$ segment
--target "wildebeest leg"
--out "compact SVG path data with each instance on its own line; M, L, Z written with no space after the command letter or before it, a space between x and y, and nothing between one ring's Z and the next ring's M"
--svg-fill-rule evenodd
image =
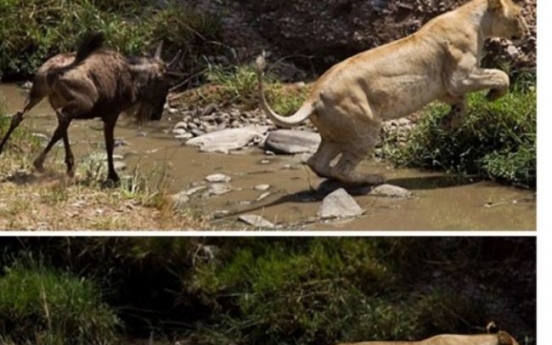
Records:
M63 136L63 140L65 152L65 161L67 168L67 175L70 177L74 177L74 157L70 146L67 129Z
M54 145L61 139L67 137L67 130L71 121L71 119L65 116L64 117L62 113L58 113L58 125L54 132L54 133L50 141L46 147L42 152L35 160L33 163L34 166L37 171L42 172L44 171L43 164L46 157L49 152ZM67 148L66 149L66 162L67 160ZM67 147L69 142L67 140ZM70 147L69 150L70 153Z
M33 88L30 93L25 103L23 111L19 111L12 116L10 126L0 144L0 154L2 153L4 146L8 140L12 133L19 125L23 121L24 115L34 107L38 103L44 98L44 95L40 94L33 84Z
M113 161L114 141L114 128L117 120L118 114L113 116L108 116L107 119L104 119L104 133L108 162L108 180L115 182L115 183L119 181L119 178L115 170Z

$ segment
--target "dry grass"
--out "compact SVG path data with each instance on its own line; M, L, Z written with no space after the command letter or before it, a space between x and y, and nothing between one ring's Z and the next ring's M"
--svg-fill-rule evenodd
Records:
M92 164L78 164L76 178L70 179L64 174L65 168L60 148L54 149L48 159L46 172L42 174L33 171L31 167L32 158L36 157L42 145L25 140L26 133L23 129L21 134L14 139L0 157L0 229L13 230L162 230L207 229L208 225L204 217L196 213L193 209L175 211L168 196L166 179L143 175L138 171L133 175L123 179L120 187L108 188L102 185L105 173Z

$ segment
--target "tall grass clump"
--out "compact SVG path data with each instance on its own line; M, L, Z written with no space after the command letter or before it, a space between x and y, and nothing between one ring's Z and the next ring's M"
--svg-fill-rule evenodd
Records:
M218 102L236 105L245 110L250 110L258 108L259 102L257 74L254 66L245 64L226 67L218 64L210 64L207 68L205 74L207 81L217 89L213 92L210 92L207 96L207 101L212 102ZM298 87L291 85L285 85L278 81L275 75L268 73L265 77L265 95L270 105L276 112L285 116L290 115L297 111L307 97L309 91L309 87Z
M536 187L536 91L533 78L531 85L531 80L525 80L504 97L494 102L487 102L484 93L469 94L469 111L457 127L452 129L444 129L441 121L449 109L447 105L435 103L428 106L425 115L411 134L404 147L389 151L391 159L399 165L405 166L446 170L444 171L480 175L487 178L510 184L528 187Z
M113 311L106 304L102 302L100 290L91 282L66 273L57 271L36 265L26 267L20 263L5 269L0 279L0 343L57 345L66 344L112 344L116 339L116 328L118 324L118 320Z
M147 53L151 53L158 41L164 40L167 55L180 49L187 53L181 68L190 68L201 55L216 49L210 42L218 39L220 34L220 23L219 18L173 4L161 9L155 8L140 1L127 0L118 2L89 0L79 1L51 0L1 0L0 5L0 76L7 80L26 78L34 74L37 68L48 58L58 53L73 51L82 35L89 30L100 30L106 34L108 45L126 54L137 55Z

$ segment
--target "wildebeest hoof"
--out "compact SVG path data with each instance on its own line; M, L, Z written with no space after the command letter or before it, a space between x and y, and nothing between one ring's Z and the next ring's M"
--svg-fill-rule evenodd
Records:
M43 163L39 161L35 160L33 163L33 165L36 171L40 173L44 173L45 170L43 166Z
M120 180L107 179L101 183L102 188L114 188L119 186L120 184Z

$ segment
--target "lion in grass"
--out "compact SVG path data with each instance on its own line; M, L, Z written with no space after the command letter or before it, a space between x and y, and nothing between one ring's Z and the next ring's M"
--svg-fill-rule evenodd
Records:
M342 343L337 345L519 345L519 343L508 333L497 328L494 322L490 322L487 326L487 334L466 335L444 334L439 335L419 341L374 341L351 343Z
M416 32L404 38L355 55L333 66L314 83L310 95L298 111L290 117L280 116L271 109L264 96L262 76L266 63L263 55L257 58L257 70L262 108L277 125L287 127L297 125L309 118L320 133L322 140L316 152L306 163L320 177L336 179L346 184L381 184L385 180L379 175L362 173L356 170L357 165L373 150L383 121L403 117L413 113L434 100L440 100L452 106L448 117L455 120L465 113L467 93L488 89L487 98L491 102L506 94L509 87L509 76L499 69L485 69L480 67L485 38L496 37L507 39L516 44L528 34L529 30L521 12L521 8L510 0L471 0L462 6L434 18ZM330 164L340 153L341 156L335 165Z

